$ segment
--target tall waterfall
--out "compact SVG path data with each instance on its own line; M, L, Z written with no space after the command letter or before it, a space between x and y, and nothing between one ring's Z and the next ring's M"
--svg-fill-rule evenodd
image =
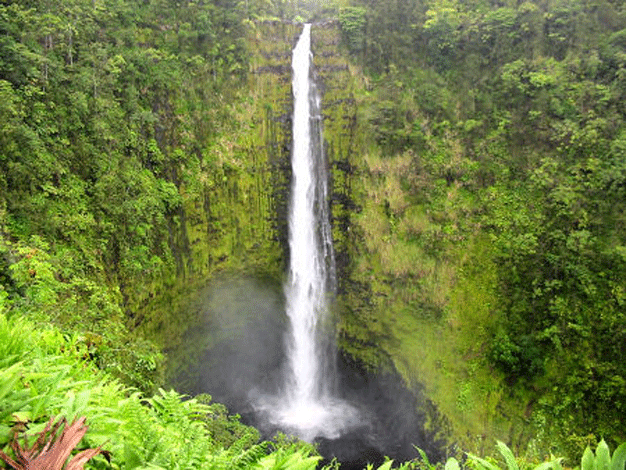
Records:
M358 423L358 413L351 405L333 396L333 375L331 342L332 332L328 328L329 301L335 289L336 279L328 203L328 172L324 161L320 96L311 77L311 24L306 24L294 50L292 59L293 77L292 81L294 102L292 159L292 190L289 222L290 271L285 288L286 308L289 324L286 340L288 362L285 373L284 390L282 396L264 400L263 406L270 420L284 431L311 442L317 437L336 438L349 428Z
M290 323L288 343L289 371L288 398L294 404L308 405L312 402L318 401L328 393L329 371L324 368L325 356L322 345L323 321L327 311L327 296L333 285L329 274L334 273L334 256L332 250L331 234L327 211L327 177L322 156L321 142L315 142L315 122L320 120L317 94L310 78L310 25L307 24L293 53L293 92L294 96L291 205L289 219L290 269L288 283L285 287L286 301L286 310Z

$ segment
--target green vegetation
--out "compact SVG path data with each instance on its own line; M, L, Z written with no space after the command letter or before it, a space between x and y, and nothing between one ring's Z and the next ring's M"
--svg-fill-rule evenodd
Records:
M214 266L197 267L203 258L189 246L194 243L193 206L210 196L216 181L223 181L230 165L212 150L222 132L230 131L235 122L224 105L226 84L242 83L246 68L244 31L237 16L229 12L228 6L187 4L183 10L166 2L144 2L141 6L128 2L35 2L6 2L0 7L2 119L0 169L0 275L4 308L25 314L41 325L52 321L66 329L84 333L101 367L115 372L128 383L150 391L162 381L162 359L156 347L132 333L144 317L142 310L160 291L175 289L180 278L195 279ZM209 172L211 179L204 184L202 178Z
M623 142L626 128L623 77L626 12L622 4L609 1L587 2L394 1L378 2L354 0L339 16L344 46L356 66L364 69L363 87L355 90L358 112L358 135L365 140L353 162L352 195L356 209L350 217L351 262L342 280L341 347L372 366L398 369L410 387L426 386L426 393L436 405L432 429L442 429L465 449L484 454L494 438L504 438L516 448L545 454L551 451L572 457L603 436L612 446L626 439L623 419L626 396L624 288L625 265Z
M20 441L50 430L50 419L61 416L73 421L79 417L78 425L87 424L88 429L82 429L76 450L102 448L102 453L89 452L93 459L84 464L87 469L201 468L264 469L315 469L320 459L312 446L279 437L274 442L259 442L259 431L240 423L237 417L226 416L222 405L210 403L210 397L202 396L190 399L175 392L161 389L148 399L126 386L93 365L89 356L89 347L81 338L66 336L53 327L38 329L23 317L0 314L0 399L3 405L0 416L0 449L9 460L13 458L8 444L16 438ZM603 440L594 454L589 448L584 454L581 469L623 470L626 444L621 445L612 455ZM439 468L442 465L431 465L423 453L423 459L404 463L398 469ZM499 468L492 463L470 455L471 468L494 470ZM498 447L506 459L509 470L519 470L510 450L500 442ZM558 464L558 459L535 468L545 469ZM388 460L378 470L389 470L394 462ZM457 461L451 458L444 468L452 470L452 464ZM326 468L338 468L332 461Z
M259 432L239 422L238 418L226 416L222 405L210 403L210 397L187 398L173 391L160 390L148 399L138 392L125 386L94 366L89 357L89 347L81 338L62 334L54 328L36 329L33 324L18 316L8 317L0 313L0 398L2 405L0 417L0 448L9 454L8 445L17 431L32 437L47 428L50 418L62 416L70 420L85 416L88 430L78 449L101 446L105 452L87 463L86 468L100 469L107 468L129 469L152 468L270 468L274 469L291 468L314 469L319 459L312 447L287 441L259 442Z
M331 201L340 281L338 332L341 350L373 370L398 370L409 388L424 388L432 429L476 456L467 461L478 469L498 438L535 463L551 452L572 459L600 440L595 456L585 451L584 468L593 456L604 469L608 448L626 439L626 348L625 113L626 9L613 0L496 2L485 0L302 1L20 0L0 4L0 320L0 445L7 452L12 428L27 422L31 436L44 429L50 417L86 417L90 428L81 447L104 445L119 468L237 466L314 466L317 458L307 449L263 443L216 404L163 391L166 369L178 364L163 352L179 348L194 311L189 298L223 273L262 277L280 285L285 256L290 101L288 55L298 28L293 19L336 18L313 29L313 47L324 94L325 136L333 186ZM88 466L107 468L105 456L98 456Z
M595 454L588 446L581 460L580 467L581 470L586 470L591 468L600 469L622 470L626 464L626 443L621 444L615 451L612 457L608 446L603 439L598 445ZM558 470L562 470L562 458L553 458L538 465L516 459L509 447L501 441L497 441L497 447L504 461L506 470L518 470L527 468L537 470L546 470L551 469ZM470 466L478 470L499 470L502 468L493 461L484 459L470 454L468 460ZM458 469L458 462L452 457L446 465L457 466Z

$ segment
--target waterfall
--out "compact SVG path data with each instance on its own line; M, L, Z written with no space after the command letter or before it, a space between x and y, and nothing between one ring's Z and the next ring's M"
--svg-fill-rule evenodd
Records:
M330 227L326 210L327 176L323 170L324 166L320 142L315 142L314 121L321 118L312 111L320 111L313 106L318 100L310 76L310 25L307 24L293 53L293 89L294 101L292 167L292 191L289 221L290 270L288 282L285 288L287 314L290 324L287 348L289 361L288 382L289 402L306 405L319 400L328 393L329 373L324 367L325 359L321 340L323 321L326 316L329 274L335 268L330 239Z
M285 289L286 308L289 324L287 343L288 369L286 375L285 405L279 412L279 423L304 439L310 440L318 436L337 437L347 418L354 419L353 413L349 406L332 397L333 370L324 341L331 333L325 328L329 302L335 283L335 265L328 209L328 176L323 154L320 101L311 73L311 24L306 24L294 50L292 60L294 109L293 120L292 175L292 192L289 221L290 273Z
M287 362L282 396L260 400L268 419L284 431L309 441L319 437L335 439L359 422L357 410L346 402L335 397L333 387L334 375L332 341L333 332L328 329L329 300L333 296L336 283L335 263L332 241L328 200L328 174L323 152L322 123L320 97L312 78L311 61L311 24L306 24L294 50L292 59L293 77L292 81L294 102L292 160L292 189L289 219L289 236L290 262L288 279L285 287L286 309L289 325L286 337Z

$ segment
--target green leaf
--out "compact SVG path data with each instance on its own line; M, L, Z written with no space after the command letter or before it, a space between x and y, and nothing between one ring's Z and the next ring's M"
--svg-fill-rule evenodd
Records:
M16 372L21 365L21 363L16 363L16 364L5 370L0 379L0 400L3 400L7 395L13 391L14 387L19 380L21 375Z
M424 450L420 449L422 448L415 447L418 452L420 455L423 461L426 465L426 466L430 466L430 463L427 455Z
M479 469L492 470L501 470L498 466L486 460L472 454L468 454L468 456Z
M626 442L618 446L614 452L612 457L611 466L611 470L624 470L626 467Z
M595 470L609 470L611 464L611 460L610 449L603 438L596 449Z
M588 445L584 452L581 461L581 470L595 470L595 456L593 452Z
M380 466L379 466L377 470L390 470L393 463L393 460L389 460Z
M452 457L446 461L444 470L460 470L460 466L458 460Z
M497 446L500 452L503 456L507 464L508 470L519 470L519 467L512 452L505 443L501 442L502 441L497 441Z
M143 466L143 460L135 448L129 443L124 443L123 453L124 457L123 458L127 469L131 470L139 467Z
M534 470L547 470L551 469L556 470L562 470L561 462L564 458L557 458L550 461L540 464L533 469Z
M11 439L12 435L13 435L12 430L13 429L9 426L4 424L0 424L0 448L4 447Z
M14 421L19 422L25 423L30 421L32 420L32 416L31 412L27 411L23 410L25 411L20 411L12 413L12 417Z

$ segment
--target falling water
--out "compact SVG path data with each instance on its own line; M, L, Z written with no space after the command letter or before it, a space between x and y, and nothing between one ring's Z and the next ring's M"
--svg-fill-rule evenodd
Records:
M328 203L328 177L323 158L321 130L320 97L311 78L311 26L307 23L294 50L292 60L294 101L292 167L292 191L289 221L290 271L285 289L286 311L289 321L287 336L287 354L288 360L283 395L274 399L269 407L272 421L286 431L311 442L318 436L333 439L358 423L358 414L351 405L333 396L333 368L329 356L328 339L332 334L327 328L328 303L335 287L335 265L330 226Z
M293 52L293 84L294 102L292 168L293 181L289 224L290 270L288 283L285 287L286 301L286 311L290 321L290 332L288 346L289 356L289 401L294 404L307 405L317 400L324 393L325 377L320 362L320 350L318 324L326 309L326 267L320 247L321 243L317 222L319 218L316 209L325 204L319 198L315 177L316 149L312 147L311 130L311 88L309 75L310 59L310 25L306 25L299 42Z
M268 285L256 278L233 279L227 276L199 295L198 306L184 313L185 318L197 313L199 321L193 323L186 337L187 341L199 344L200 362L196 354L188 356L188 366L178 371L177 382L191 394L209 393L243 416L244 422L257 426L265 438L270 438L278 432L295 435L315 444L325 459L337 458L343 468L364 468L367 463L382 464L385 454L399 461L416 457L415 444L432 455L444 455L439 444L425 428L427 415L421 411L432 407L417 387L406 389L400 375L370 373L346 357L341 361L333 347L334 328L329 316L337 282L330 225L328 164L323 153L321 99L316 86L310 51L311 29L307 24L293 53L293 91L294 95L292 191L289 218L290 265L283 298L273 284ZM280 310L284 300L288 331L282 332L285 318ZM183 344L179 353L189 355L188 344ZM331 366L339 358L337 370Z

